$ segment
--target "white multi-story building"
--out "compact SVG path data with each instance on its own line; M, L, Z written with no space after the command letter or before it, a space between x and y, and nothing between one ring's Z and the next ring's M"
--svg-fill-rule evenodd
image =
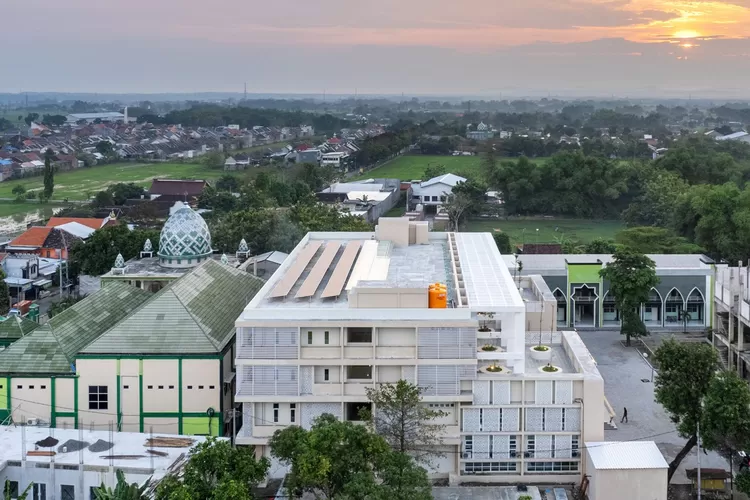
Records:
M532 359L530 348L540 341L539 333L526 334L527 324L548 316L547 324L554 324L554 302L549 291L527 290L524 286L545 286L542 280L519 280L521 294L489 233L429 233L426 222L412 222L404 218L381 218L375 233L308 233L237 319L237 401L243 404L243 424L236 442L255 446L259 453L270 457L269 439L277 429L293 424L309 428L315 418L327 412L343 419L358 421L360 408L370 406L365 389L404 378L422 388L424 403L446 412L442 452L431 473L466 481L517 481L530 474L538 482L569 482L577 480L582 472L580 449L584 441L601 441L606 419L602 377L576 332L549 332L541 335L542 342L550 347L547 360ZM427 290L430 284L443 283L447 289L447 304ZM272 459L272 473L283 475L285 468ZM559 368L555 374L541 371L549 364ZM501 367L502 371L488 372L488 366ZM489 343L495 350L482 349Z

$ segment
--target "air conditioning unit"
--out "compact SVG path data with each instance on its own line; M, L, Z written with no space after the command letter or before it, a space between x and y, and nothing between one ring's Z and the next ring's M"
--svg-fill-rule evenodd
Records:
M26 426L39 426L41 422L39 418L30 418L26 420Z
M573 451L572 453L572 457L575 458L581 457L580 456L580 452L578 451Z
M511 458L516 458L517 456L517 451L513 451L515 450L509 452L510 459Z
M532 457L532 453L530 452L524 452L524 458L530 458Z
M464 452L463 454L462 452L462 458L467 459L471 458L471 454L469 453Z

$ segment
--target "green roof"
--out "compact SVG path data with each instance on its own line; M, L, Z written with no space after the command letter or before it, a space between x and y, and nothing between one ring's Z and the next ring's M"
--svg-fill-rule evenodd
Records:
M41 326L36 322L17 315L12 315L0 321L0 340L9 340L12 342L21 338Z
M0 373L24 374L29 373L72 373L71 365L79 351L96 339L113 324L117 323L150 297L150 293L124 283L112 283L55 316L47 323L22 338L0 353Z
M136 311L113 327L82 351L85 355L108 354L180 355L185 354L220 354L234 336L236 319L265 282L250 274L209 259L153 296Z

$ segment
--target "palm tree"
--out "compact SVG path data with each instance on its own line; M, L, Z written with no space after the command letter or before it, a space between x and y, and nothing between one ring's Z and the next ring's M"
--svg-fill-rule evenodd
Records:
M140 488L137 483L127 484L123 470L117 470L117 484L114 490L102 483L100 487L93 489L97 500L145 500L149 497L145 493L149 486L151 479L147 480Z
M11 480L6 479L4 486L3 495L4 500L26 500L32 487L34 483L30 483L24 491L19 495L18 492L11 492Z

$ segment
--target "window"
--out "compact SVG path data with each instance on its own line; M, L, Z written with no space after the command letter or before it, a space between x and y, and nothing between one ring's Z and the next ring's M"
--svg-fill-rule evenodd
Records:
M325 331L324 334L324 344L329 344L329 331Z
M40 389L44 390L45 388L46 390L46 385L40 385Z
M148 384L147 389L153 389L153 385L149 385Z
M214 390L215 388L215 386L214 385L210 385L209 388L210 390Z
M361 403L355 402L351 403L345 403L345 416L347 420L352 421L363 421L363 410L372 411L372 404L368 402L363 402Z
M433 202L437 202L439 199L439 197L437 196L432 196L432 200Z
M463 452L463 458L472 458L473 450L473 436L469 435L465 436L464 435Z
M34 385L30 385L29 384L28 389L32 390L36 387Z
M372 380L372 366L361 365L363 366L347 366L347 378L357 380Z
M468 475L497 473L500 472L515 472L517 468L517 462L465 462L463 472Z
M32 500L46 500L46 484L42 483L34 483L32 491Z
M175 387L174 385L170 385L167 387L171 390L175 388Z
M89 386L89 410L108 410L108 386Z
M577 472L579 468L579 462L527 462L527 472Z
M11 499L15 499L18 498L19 494L19 483L16 481L9 481L10 497Z
M204 386L203 385L199 385L198 388L200 390L204 389Z
M17 389L22 389L22 385L17 385Z
M535 436L531 435L532 436L527 436L526 449L525 456L526 458L530 458L534 457L535 451Z
M324 381L329 381L329 369L324 369Z
M347 328L347 339L348 343L372 343L372 328Z
M579 443L579 436L572 436L571 447L571 455L574 459L575 458L580 456Z
M278 423L279 421L279 405L278 403L274 403L273 406L273 421L274 423Z
M192 385L188 385L187 388L188 390L192 390L193 388L193 386Z
M90 500L97 500L98 496L97 498L96 491L97 491L99 487L90 487Z
M307 334L307 341L308 345L312 344L313 342L313 333L312 331L308 331Z
M429 402L428 407L433 408L454 408L456 404L452 403L430 403Z
M73 485L61 485L61 494L60 496L61 500L75 500L75 489Z
M290 405L290 422L294 423L296 420L296 404L292 403Z
M125 385L124 384L123 389L129 389L129 385Z
M163 385L159 385L158 388L159 389L161 390L165 388L164 387Z

